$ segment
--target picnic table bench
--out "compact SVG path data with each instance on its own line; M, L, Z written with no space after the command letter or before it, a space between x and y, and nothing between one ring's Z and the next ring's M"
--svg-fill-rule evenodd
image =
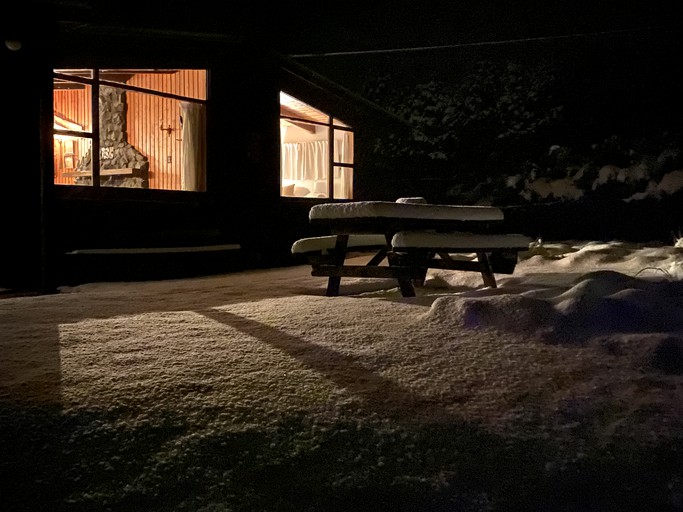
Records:
M292 252L306 254L312 267L312 275L328 277L327 296L338 296L342 277L392 278L397 280L403 297L415 296L414 286L422 284L429 268L480 272L486 286L496 287L495 273L513 274L519 251L527 250L532 240L524 235L500 233L498 228L503 220L503 212L499 208L482 206L436 205L417 202L364 201L360 202L317 204L309 212L309 221L313 224L327 227L331 234L327 236L299 239L292 245ZM374 251L374 255L366 265L350 265L345 263L348 253L357 251ZM475 252L477 260L466 260L451 255Z

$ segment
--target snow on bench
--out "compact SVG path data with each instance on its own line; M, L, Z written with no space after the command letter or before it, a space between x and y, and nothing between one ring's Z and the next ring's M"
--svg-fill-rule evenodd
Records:
M293 254L302 254L334 249L336 245L337 235L330 235L328 236L310 237L297 240L293 244L291 250ZM347 249L358 248L375 248L387 245L386 236L378 234L353 234L348 237Z
M441 252L454 252L465 251L472 252L495 249L500 250L528 250L529 246L534 240L526 236L518 234L479 234L458 232L442 233L423 231L399 231L392 237L392 248L397 249L429 249Z

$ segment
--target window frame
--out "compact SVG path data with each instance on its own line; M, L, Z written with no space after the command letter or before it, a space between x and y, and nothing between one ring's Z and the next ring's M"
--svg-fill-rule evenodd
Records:
M101 184L101 174L100 113L99 108L100 86L106 86L143 94L147 94L168 99L197 103L203 105L208 113L209 98L210 70L205 68L191 68L203 70L206 74L206 99L199 99L188 96L184 96L127 84L123 82L112 81L100 78L100 70L105 69L109 70L113 68L77 68L59 67L63 70L86 70L91 72L91 77L84 77L52 70L53 92L55 79L61 79L69 82L80 83L90 87L91 124L90 131L85 130L81 131L65 129L56 129L53 122L50 130L52 141L56 135L86 139L90 139L91 163L91 183L87 185L76 185L53 183L53 185L63 187L77 186L78 188L91 189L110 188ZM198 192L179 189L163 188L145 189L147 190L181 192ZM138 70L142 72L145 68L133 68L129 70ZM189 68L171 68L175 69L191 69ZM126 187L127 189L134 190L135 188ZM207 192L207 189L199 192Z
M328 173L327 177L328 187L326 200L337 201L347 201L353 199L353 193L348 198L339 198L334 196L334 170L338 167L351 169L353 176L352 181L355 181L355 137L356 133L352 126L347 124L335 116L301 99L296 95L289 92L283 87L279 92L285 94L300 102L305 104L316 110L321 114L327 117L327 122L318 121L302 117L297 117L292 115L282 114L282 102L279 101L280 109L278 122L284 119L288 121L297 122L320 126L327 128L328 155ZM339 162L335 160L335 138L334 140L335 131L345 131L351 133L354 138L354 150L351 163ZM286 199L303 199L298 197L280 194L280 197ZM280 154L279 164L282 166L282 144L279 144ZM282 188L282 176L280 175L279 183Z

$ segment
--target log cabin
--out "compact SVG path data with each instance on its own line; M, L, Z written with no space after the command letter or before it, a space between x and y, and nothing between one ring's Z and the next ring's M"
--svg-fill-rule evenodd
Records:
M177 277L228 271L235 268L288 264L293 240L318 234L308 225L308 209L318 202L358 200L370 197L368 181L391 180L362 168L362 154L374 135L403 122L357 95L272 50L243 37L221 34L126 27L124 23L81 23L40 20L7 38L2 51L6 74L4 97L14 105L5 146L6 181L2 189L3 253L0 288L52 291L60 286L91 281Z

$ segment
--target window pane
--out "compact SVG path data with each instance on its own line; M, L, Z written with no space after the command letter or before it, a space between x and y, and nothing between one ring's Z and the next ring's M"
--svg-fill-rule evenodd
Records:
M281 116L316 122L325 124L329 124L329 116L319 110L314 108L299 100L280 91L280 112Z
M53 122L54 134L53 138L54 154L54 183L66 185L91 185L92 170L90 155L92 139L66 134L70 132L82 132L89 135L92 131L91 85L83 84L61 79L55 78L53 84ZM54 70L75 76L91 78L90 70Z
M281 120L281 195L291 197L329 197L329 144L327 136L329 132L328 128L312 124L300 122L293 123L288 120Z
M59 79L55 79L53 93L54 115L54 129L58 131L69 131L92 132L91 86Z
M55 74L56 73L68 75L76 77L91 79L93 78L93 69L54 69Z
M90 156L92 139L86 138L81 138L56 134L53 139L54 147L54 183L66 185L91 185L92 169L91 160Z
M100 74L100 80L121 83L158 92L182 96L193 99L207 100L207 70L181 69L101 69Z
M173 190L206 191L206 126L207 70L149 70L109 69L99 71L99 97L100 185L111 187L150 188ZM92 184L91 140L86 145L71 142L80 140L72 132L92 133L92 86L67 79L54 77L55 182L62 184ZM56 69L54 73L92 80L92 70ZM106 80L140 88L149 89L150 93L139 92L125 87L107 85ZM73 152L76 162L70 157Z
M281 196L286 197L297 197L320 198L325 198L329 197L328 184L328 180L295 180L283 179L281 187Z
M292 197L351 199L353 194L354 135L351 130L341 129L345 124L335 119L337 128L333 129L329 124L330 116L281 91L280 95L281 171L281 196ZM335 165L330 173L331 164Z
M149 188L149 178L150 160L142 147L137 143L132 143L132 137L137 135L138 131L145 128L145 118L139 124L137 117L131 113L131 105L135 103L135 98L142 96L151 96L132 92L123 89L102 85L100 89L99 103L100 129L100 185L114 187ZM154 126L152 144L156 141L165 141L163 132L159 132L160 124Z
M334 130L334 159L335 163L353 164L354 147L354 143L353 132L342 130Z
M100 93L101 185L105 186L197 191L206 191L206 117L204 104L106 86L101 86Z
M353 199L353 168L347 167L334 167L334 199Z
M206 191L206 121L205 106L201 104L106 86L101 86L100 91L100 106L101 186L173 190Z

